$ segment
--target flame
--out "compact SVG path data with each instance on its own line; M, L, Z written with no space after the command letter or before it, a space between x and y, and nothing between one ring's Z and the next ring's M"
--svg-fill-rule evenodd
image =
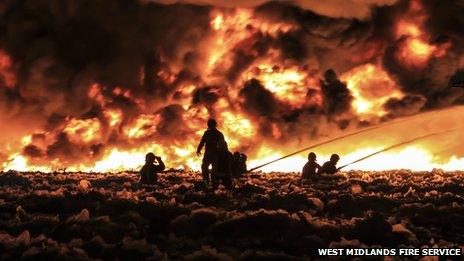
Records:
M142 114L135 120L124 128L123 133L129 138L139 138L147 136L152 134L156 132L156 127L158 120L159 122L159 117L158 117L154 115Z
M0 48L0 84L2 79L3 79L5 86L9 88L13 88L16 84L16 77L12 70L13 70L13 65L11 57L6 53L2 50Z
M441 45L436 45L430 44L427 40L429 36L421 27L425 23L427 16L421 3L419 0L415 0L410 2L409 10L405 13L405 18L399 20L396 26L396 39L404 38L402 43L400 45L397 55L398 59L410 67L415 68L424 68L432 57L441 57L445 54L447 49L450 48L450 43L446 43Z
M100 133L101 127L100 121L96 118L93 118L84 120L76 119L71 119L63 130L70 136L70 140L80 142L78 141L90 142L95 141L100 139L101 137Z
M307 102L308 100L307 94L310 87L319 88L316 78L314 78L298 68L282 68L277 66L273 66L269 64L261 64L255 67L252 67L249 71L245 73L244 81L252 79L257 79L261 81L266 89L270 91L280 100L294 107L299 107ZM322 104L322 97L320 96L316 98L316 104Z
M254 34L268 34L274 36L280 33L288 32L293 29L294 25L285 23L271 23L262 19L258 18L253 15L253 10L249 9L238 8L232 11L216 10L212 12L211 16L210 25L215 33L211 42L208 42L208 48L210 51L208 61L208 70L211 75L215 73L220 73L225 71L232 66L232 60L230 51L237 47L240 43L245 44L252 44Z
M408 169L414 171L429 171L433 169L441 169L445 171L464 170L464 158L451 157L446 163L434 163L436 157L425 148L418 146L409 146L401 150L383 153L346 167L344 171L356 170L375 171L382 171L398 169ZM301 172L302 168L308 159L303 155L297 155L292 157L284 159L273 164L266 166L261 169L264 172L275 172L279 171L290 172ZM337 166L341 166L382 149L382 147L371 147L359 149L343 156ZM261 151L262 158L258 160L251 160L249 166L257 166L284 156L283 154L274 152L270 149ZM331 154L322 154L317 152L319 165L329 160Z
M102 93L100 84L95 83L91 85L87 93L88 97L95 100L96 101L100 104L103 105L105 104L105 99Z
M341 77L342 80L347 82L347 86L350 90L354 98L352 105L355 109L357 113L362 118L368 118L376 116L378 117L387 114L382 105L391 98L400 98L404 96L396 84L381 67L372 64L364 64L366 65L359 66L345 73Z
M107 109L109 110L105 110L104 113L106 117L108 120L109 125L113 127L118 125L122 122L123 118L123 114L121 110L115 109Z
M229 145L231 149L235 149L241 146L240 144L246 143L251 141L256 134L256 129L249 119L245 118L244 116L240 114L236 115L230 112L225 111L221 113L221 118L225 124L224 129L227 130L225 133Z

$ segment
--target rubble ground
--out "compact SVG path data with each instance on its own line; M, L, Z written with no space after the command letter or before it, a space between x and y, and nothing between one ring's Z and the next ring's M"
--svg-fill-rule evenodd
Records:
M11 171L0 174L0 259L12 259L63 258L77 260L97 259L166 260L253 260L260 259L291 260L312 259L316 248L325 247L341 248L346 247L422 247L464 247L464 173L435 170L428 172L413 172L406 170L378 172L349 171L325 178L317 183L299 181L299 173L252 173L234 182L235 190L227 191L221 185L217 191L207 190L200 180L200 174L195 172L168 172L159 175L159 184L155 186L139 186L137 173L20 173Z

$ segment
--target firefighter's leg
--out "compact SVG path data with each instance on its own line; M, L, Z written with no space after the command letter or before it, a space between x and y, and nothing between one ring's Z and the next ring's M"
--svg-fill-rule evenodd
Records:
M232 189L233 188L232 184L232 180L231 176L225 176L227 177L223 177L222 180L223 185L228 189Z
M219 180L217 176L218 175L216 175L213 173L212 172L211 179L212 183L212 187L214 190L218 188L219 184Z
M210 166L212 162L211 157L207 154L205 154L203 160L201 167L203 179L204 182L209 182L210 178L210 173L209 166Z

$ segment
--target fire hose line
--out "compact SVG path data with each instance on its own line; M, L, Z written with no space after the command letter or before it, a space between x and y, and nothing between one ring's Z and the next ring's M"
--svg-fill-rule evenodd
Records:
M326 141L310 146L289 154L279 158L263 164L253 168L246 172L251 172L258 169L273 163L292 156L308 150L317 147L339 140L352 136L383 127L399 123L410 119L403 119L405 120L395 122L385 125L380 125L365 129L352 133L348 134ZM449 129L444 131L431 133L423 136L417 137L416 138L398 143L366 156L347 164L340 167L337 169L341 169L348 166L371 157L389 150L418 141L419 140L438 135L458 130L463 128L455 128Z

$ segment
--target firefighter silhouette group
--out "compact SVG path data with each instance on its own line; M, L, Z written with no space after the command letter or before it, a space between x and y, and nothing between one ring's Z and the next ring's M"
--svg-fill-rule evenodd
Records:
M201 168L202 175L204 183L210 183L215 189L221 181L226 188L232 188L232 178L238 178L247 172L246 162L247 158L245 154L238 152L232 154L229 150L223 134L217 128L217 123L214 119L210 119L207 123L208 128L205 132L197 148L197 155L200 156L204 146L204 153ZM330 69L324 73L324 79L320 79L320 85L324 101L325 113L329 121L335 121L339 124L346 122L345 116L350 110L350 105L353 98L345 83L341 82L334 70ZM302 178L314 181L320 179L323 174L333 174L339 171L336 165L340 158L337 154L333 154L330 159L321 166L316 161L316 154L312 152L308 154L308 161L304 166L302 172ZM156 183L156 174L166 169L161 158L156 156L152 153L146 154L146 163L140 171L141 178L140 181L144 184L152 184ZM311 90L308 90L308 96L311 96Z
M207 129L204 133L197 149L197 155L200 156L204 147L204 152L201 167L202 178L205 184L211 184L213 189L217 189L220 183L227 189L232 189L232 179L239 178L247 172L247 167L246 163L247 157L244 153L236 152L232 154L229 150L223 134L217 128L217 122L213 119L209 119L207 123ZM338 170L336 166L339 159L338 154L333 154L330 159L321 166L316 161L316 154L312 152L308 154L308 161L304 166L302 172L302 179L316 181L320 178L322 174L335 174ZM149 185L156 184L157 178L157 174L165 169L165 165L161 158L150 152L146 156L145 164L140 171L140 183Z

